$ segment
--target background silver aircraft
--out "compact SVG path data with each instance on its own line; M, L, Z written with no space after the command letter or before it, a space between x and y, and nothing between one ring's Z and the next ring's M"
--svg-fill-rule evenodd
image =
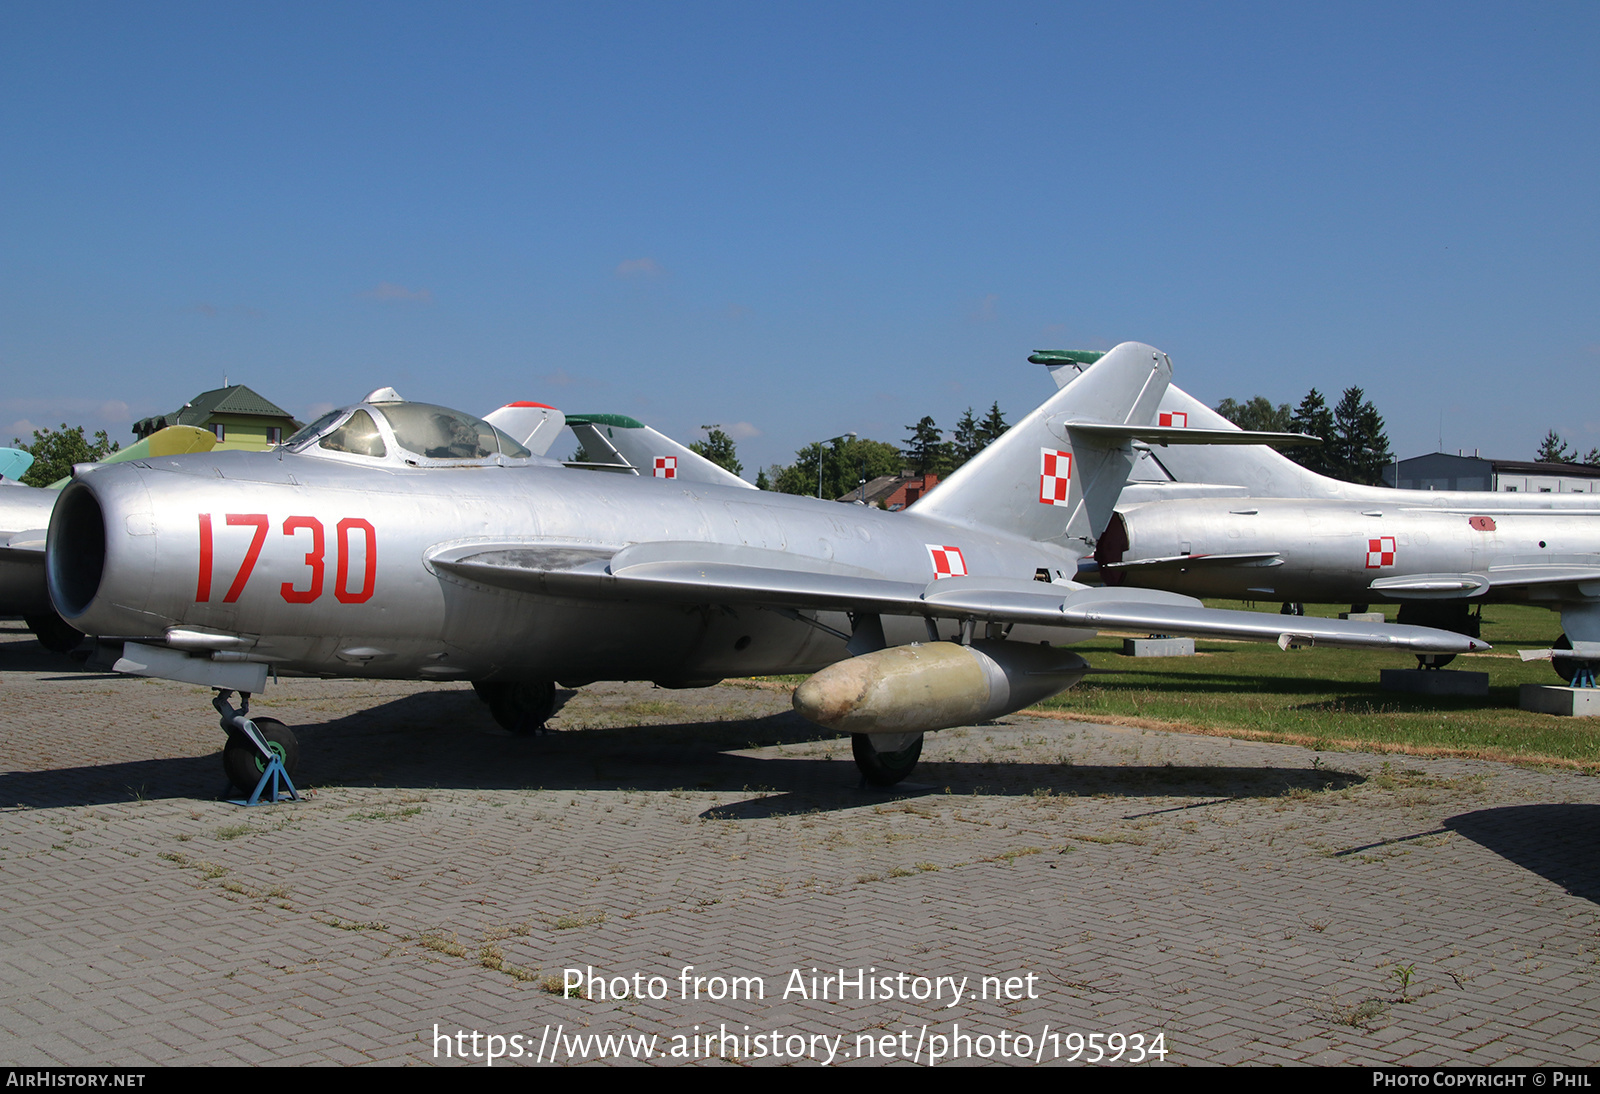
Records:
M1580 665L1600 661L1600 495L1395 490L1347 483L1315 474L1267 447L1210 448L1175 445L1145 448L1093 553L1107 586L1162 589L1207 597L1348 604L1399 603L1399 621L1478 635L1474 606L1489 601L1532 603L1559 611L1564 632L1550 652L1557 672L1569 681ZM1176 428L1226 430L1238 427L1173 385L1160 401L1157 420ZM1098 367L1092 354L1040 354L1060 383Z
M247 692L260 691L271 672L474 681L500 723L516 731L543 725L558 681L572 687L596 679L649 679L673 688L735 676L816 672L796 693L796 709L818 724L850 733L863 775L885 785L904 777L916 762L924 732L1007 714L1078 681L1088 665L1054 646L1105 627L1437 652L1479 649L1482 644L1440 631L1210 610L1191 598L1144 590L1089 589L1068 580L1096 523L1103 524L1134 460L1131 440L1153 414L1170 378L1170 361L1150 347L1128 342L1043 405L908 511L897 514L733 487L573 470L538 457L483 421L439 407L401 401L389 390L321 419L272 452L142 460L89 471L64 491L50 524L47 569L54 606L72 624L119 645L118 669ZM235 784L253 785L258 758L236 733L223 756ZM294 735L274 722L267 736L291 760Z

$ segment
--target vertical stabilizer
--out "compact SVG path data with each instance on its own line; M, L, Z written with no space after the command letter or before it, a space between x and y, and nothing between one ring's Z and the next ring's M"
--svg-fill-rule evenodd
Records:
M1059 545L1082 555L1092 550L1098 533L1104 529L1135 460L1131 440L1075 432L1073 425L1151 425L1171 377L1171 361L1152 346L1126 342L1110 351L907 511L958 524L1002 530Z
M485 416L485 420L517 441L536 455L544 456L565 424L565 417L559 409L538 402L521 401L508 404Z
M606 457L605 462L614 462L632 467L639 476L751 489L753 485L657 431L627 416L614 414L572 415L567 422L590 457Z
M1154 456L1173 480L1180 483L1229 485L1247 488L1252 496L1284 498L1339 498L1348 496L1351 485L1316 474L1268 446L1246 445L1219 447L1175 444L1152 451ZM1169 387L1160 404L1159 413L1192 429L1235 430L1239 427L1176 386Z
M1131 481L1158 482L1239 487L1258 497L1343 499L1370 490L1316 474L1268 446L1239 445L1219 448L1173 444L1144 451ZM1169 386L1160 403L1156 424L1210 430L1239 430L1238 426L1175 385ZM1098 361L1091 351L1037 351L1028 361L1046 366L1057 387L1065 387ZM1135 489L1130 496L1142 501L1158 498L1160 494Z

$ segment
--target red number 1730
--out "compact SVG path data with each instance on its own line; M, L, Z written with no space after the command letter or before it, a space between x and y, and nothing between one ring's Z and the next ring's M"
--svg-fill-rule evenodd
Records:
M336 523L337 553L334 595L342 604L364 603L374 594L376 574L376 534L372 523L360 518L345 518ZM309 603L321 596L324 584L326 535L322 521L310 516L290 516L283 522L282 535L293 538L302 531L310 532L310 548L303 557L310 574L301 576L308 583L306 588L296 588L293 582L283 582L279 592L287 603ZM223 603L235 603L243 592L253 572L268 534L270 522L266 514L226 514L226 525L254 528L252 538L237 572L223 597ZM198 514L200 551L196 603L210 603L214 565L212 514ZM364 572L360 589L349 590L350 534L358 529L364 538Z

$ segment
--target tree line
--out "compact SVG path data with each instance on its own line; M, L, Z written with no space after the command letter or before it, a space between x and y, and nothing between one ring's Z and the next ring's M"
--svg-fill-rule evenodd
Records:
M1580 459L1576 448L1571 446L1552 428L1541 443L1535 455L1535 462L1580 463L1590 466L1600 466L1600 448L1593 447Z
M1283 455L1316 473L1343 481L1372 485L1380 485L1384 468L1394 462L1385 430L1385 422L1359 386L1347 388L1334 408L1330 410L1323 395L1314 387L1294 409L1286 403L1276 405L1259 395L1242 404L1228 397L1213 409L1242 429L1256 431L1301 433L1319 438L1323 444L1285 449Z
M84 426L69 427L64 422L58 431L47 427L33 431L33 439L30 444L13 437L11 447L31 453L36 460L19 481L28 486L43 487L71 475L74 464L96 462L119 450L120 445L110 439L106 430L96 431L92 443L86 438Z
M758 471L755 485L760 489L792 494L840 498L876 478L897 475L906 469L917 475L933 475L943 478L971 459L1006 431L1008 424L996 401L981 419L970 406L947 435L930 415L906 427L908 435L903 445L856 436L846 435L804 446L789 464L774 464ZM743 472L733 439L717 427L706 426L707 438L688 445L691 450L737 475Z

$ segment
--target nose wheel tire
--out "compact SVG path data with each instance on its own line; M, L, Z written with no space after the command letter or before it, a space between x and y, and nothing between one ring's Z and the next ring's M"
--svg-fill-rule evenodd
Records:
M246 794L252 793L266 769L267 762L253 743L243 733L229 733L223 754L224 769L230 782ZM298 742L294 733L282 722L273 718L262 717L251 719L270 749L281 760L286 771L293 780L298 761Z
M855 761L866 782L874 786L893 786L909 776L919 760L923 745L923 735L919 734L909 743L894 751L880 751L869 734L852 734L852 749Z

